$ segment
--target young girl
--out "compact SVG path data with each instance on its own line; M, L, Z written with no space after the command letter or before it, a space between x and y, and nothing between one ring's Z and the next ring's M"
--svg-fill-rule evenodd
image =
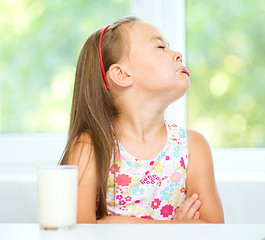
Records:
M89 37L81 51L77 65L73 98L68 142L61 163L79 165L78 213L78 223L220 223L224 222L222 207L215 184L211 151L205 139L197 132L185 129L164 120L164 112L167 106L185 94L190 87L189 73L182 63L182 54L170 49L162 34L156 28L133 17L122 19L102 30L97 31Z

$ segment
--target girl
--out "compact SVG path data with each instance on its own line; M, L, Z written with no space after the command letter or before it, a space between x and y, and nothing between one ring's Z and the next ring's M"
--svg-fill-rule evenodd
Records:
M164 112L167 106L185 94L189 88L189 73L182 63L182 54L170 49L162 34L156 28L137 19L131 17L122 19L102 30L97 31L89 37L81 51L77 65L68 140L61 164L74 164L79 166L78 223L220 223L224 221L222 208L215 183L212 158L209 146L203 136L193 130L186 130L174 124L169 123L164 120Z

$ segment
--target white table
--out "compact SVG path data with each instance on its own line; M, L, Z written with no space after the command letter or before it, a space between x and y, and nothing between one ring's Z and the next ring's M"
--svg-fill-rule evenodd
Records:
M143 225L131 225L97 224L85 225L87 224L79 224L72 230L45 231L40 229L38 224L0 224L0 239L3 240L78 240L120 240L118 239L127 240L140 240L159 239L163 240L167 239L186 240L231 240L229 239L238 240L265 240L265 225L263 224L242 225L228 224L163 224L157 225L153 224Z

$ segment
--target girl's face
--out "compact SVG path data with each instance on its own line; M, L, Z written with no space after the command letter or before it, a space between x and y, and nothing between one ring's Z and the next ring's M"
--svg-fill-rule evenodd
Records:
M145 91L145 93L152 94L157 96L163 94L164 98L166 92L169 101L173 101L184 95L188 90L190 85L189 74L183 67L181 53L173 51L170 49L162 34L153 26L145 23L137 22L127 31L129 33L130 45L130 50L127 62L128 70L128 74L134 79L134 84L138 91Z

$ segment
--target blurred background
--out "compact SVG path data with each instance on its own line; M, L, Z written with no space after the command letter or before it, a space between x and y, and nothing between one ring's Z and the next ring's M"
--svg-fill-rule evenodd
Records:
M264 122L265 112L265 46L265 30L262 23L265 19L265 0L252 1L242 0L235 0L231 1L225 0L202 0L198 1L192 0L187 0L186 16L187 24L187 50L188 66L191 72L192 79L192 87L188 97L188 126L197 129L201 129L208 139L213 147L265 147L265 126Z
M0 2L1 69L0 75L1 79L0 92L1 99L0 112L0 128L2 133L16 133L67 132L68 128L75 69L79 53L85 41L91 33L118 18L130 14L130 1L108 0L77 0L73 1L53 0L9 0Z
M226 223L265 223L264 207L265 190L265 107L265 57L265 29L263 25L265 18L265 0L199 0L30 0L0 0L0 222L38 222L37 185L36 169L38 165L57 164L63 151L67 138L76 63L81 49L88 36L96 30L105 26L126 15L135 15L148 20L162 31L174 50L183 51L184 61L191 74L191 88L186 96L168 110L176 121L200 132L204 135L212 147L216 179L224 210Z
M75 69L78 55L83 44L89 35L94 31L114 21L120 17L131 14L131 0L79 0L73 1L51 0L9 0L0 2L0 58L1 62L0 75L0 133L50 133L67 132L68 127ZM187 96L187 126L203 133L213 147L265 147L264 105L265 101L265 66L265 32L263 24L265 17L265 1L230 0L186 0L186 64L191 73L191 88Z

